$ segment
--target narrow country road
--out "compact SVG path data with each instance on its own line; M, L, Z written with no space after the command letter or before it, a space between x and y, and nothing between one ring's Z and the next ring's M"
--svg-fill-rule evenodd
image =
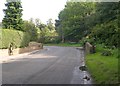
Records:
M48 46L50 47L45 46L43 50L38 51L38 52L27 55L24 56L24 58L15 60L7 63L3 63L2 66L2 84L84 84L84 79L83 81L84 74L83 72L79 70L79 68L83 63L83 57L84 55L82 50L79 50L74 47L64 47Z

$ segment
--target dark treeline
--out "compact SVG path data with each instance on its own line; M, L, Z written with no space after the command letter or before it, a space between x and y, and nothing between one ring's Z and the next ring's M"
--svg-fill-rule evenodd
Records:
M116 2L74 2L68 1L64 9L59 13L59 18L60 19L56 20L55 27L56 25L56 29L59 35L59 40L67 42L70 41L78 42L83 41L88 41L92 43L103 43L108 46L113 46L117 47L118 45L118 36L119 38L118 32L119 28L118 27L118 18L120 13L119 12L119 5L120 3Z

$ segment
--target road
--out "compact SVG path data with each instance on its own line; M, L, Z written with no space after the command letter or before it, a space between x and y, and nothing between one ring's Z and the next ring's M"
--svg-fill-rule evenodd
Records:
M2 64L2 84L84 84L84 72L80 71L79 68L82 64L83 66L83 51L79 50L74 47L66 47L48 46L50 47L45 46L43 50L40 50L31 54L27 55L24 55L23 58L15 60L8 62Z

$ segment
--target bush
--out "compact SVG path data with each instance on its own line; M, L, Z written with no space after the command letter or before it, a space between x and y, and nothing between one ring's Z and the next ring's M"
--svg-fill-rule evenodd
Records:
M85 43L88 42L87 38L83 37L79 42L83 47Z
M29 33L31 37L30 40L31 41L37 41L38 33L37 32L37 28L36 28L34 23L30 21L24 21L23 26L23 31Z
M31 38L29 34L21 31L15 30L6 29L2 29L2 31L1 29L2 35L0 39L2 42L0 42L0 46L1 44L0 48L4 49L9 47L9 44L12 43L13 43L15 47L23 47L27 46L30 41L30 37Z
M95 41L94 38L87 38L83 37L79 42L83 47L85 43L88 42L92 45L95 45Z
M91 37L95 37L95 41L100 44L103 43L107 46L111 46L109 47L113 46L118 47L119 43L118 40L119 42L119 30L117 21L119 20L115 20L113 21L107 22L103 24L97 25L93 28L90 35Z
M101 55L104 56L111 56L112 54L113 53L109 50L104 50Z
M105 44L101 43L103 44L96 44L96 51L99 52L103 52L103 51L105 48L106 47Z

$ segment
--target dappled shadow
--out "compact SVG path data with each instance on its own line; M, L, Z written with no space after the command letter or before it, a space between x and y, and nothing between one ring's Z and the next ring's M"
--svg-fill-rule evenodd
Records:
M48 52L47 53L45 52L49 50L46 49L42 49L35 52L32 52L26 55L18 56L18 59L17 56L14 60L14 58L10 59L10 61L6 61L2 64L4 64L8 63L6 64L11 63L18 62L21 61L19 62L30 61L36 61L34 60L38 61L43 59L47 59L45 60L50 59L48 60L53 59L55 59L59 57L56 55L52 55L52 54ZM17 59L16 60L16 58L17 58Z
M33 77L34 73L37 77L37 73L40 73L41 70L45 71L50 67L45 65L47 64L52 65L54 60L55 60L54 56L53 58L35 58L29 57L31 58L26 57L24 58L23 58L15 60L8 62L2 64L2 83L5 84L15 84L14 81L15 83L17 79L15 78L20 78L19 83L21 84L25 81L24 80L30 79L29 77L33 78L34 76ZM26 79L22 79L21 77L23 77ZM24 77L25 75L27 77ZM11 77L12 79L9 78Z
M57 59L57 57L56 56L52 56L48 58L46 57L39 57L41 58L36 57L32 57L28 56L31 58L25 57L26 58L13 59L9 60L11 61L7 61L1 64L3 65L1 66L4 66L4 64L12 64L16 63L17 64L22 63L26 63L28 61L32 61L30 62L34 61L38 61L45 60L43 61L47 60L45 61L49 60L50 61L52 59ZM3 68L4 68L5 67L3 67Z

